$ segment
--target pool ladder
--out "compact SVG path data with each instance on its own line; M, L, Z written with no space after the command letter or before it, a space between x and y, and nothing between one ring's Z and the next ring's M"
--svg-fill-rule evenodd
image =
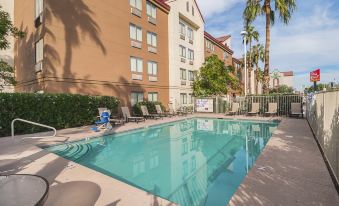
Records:
M55 128L50 126L34 122L18 118L17 118L13 120L11 124L11 135L13 139L14 137L14 124L16 121L20 121L26 123L38 126L50 129L54 131L54 134L51 136L45 136L48 137L55 137L57 132Z

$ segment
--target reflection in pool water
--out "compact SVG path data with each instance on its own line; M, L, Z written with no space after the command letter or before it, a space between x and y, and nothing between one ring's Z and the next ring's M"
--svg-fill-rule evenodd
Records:
M129 132L56 146L46 149L66 158L137 187L184 206L209 205L213 206L226 205L242 181L271 136L278 123L272 122L253 122L195 118Z

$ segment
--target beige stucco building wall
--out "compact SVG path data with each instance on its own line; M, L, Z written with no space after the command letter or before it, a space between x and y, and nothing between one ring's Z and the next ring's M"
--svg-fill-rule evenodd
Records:
M186 69L187 74L186 75L188 78L188 70L193 71L198 71L204 61L204 21L195 0L190 0L186 1L180 0L175 1L165 1L170 5L171 9L168 20L169 24L169 29L168 27L169 35L169 75L170 97L170 101L176 108L182 105L189 106L193 105L193 102L190 102L187 98L187 104L181 104L180 99L180 94L186 94L189 99L189 95L193 93L192 88L192 82L187 80L185 81L181 81L180 76L180 68ZM186 32L185 39L180 39L180 26L179 22L185 23L186 27ZM187 26L191 27L194 31L194 38L193 43L189 43L189 39L187 35ZM179 51L179 45L185 46L186 50L186 55L185 62L182 62ZM190 49L194 51L194 58L193 65L191 65L187 57L188 52L187 49ZM194 11L194 16L192 13L192 7ZM187 2L188 4L188 11L187 8Z
M9 39L8 39L11 44L10 48L5 50L0 50L0 59L3 60L11 65L15 64L14 63L14 39L13 37L9 37ZM12 21L13 21L14 17L14 0L0 0L0 4L3 10L9 13ZM3 90L0 89L0 92L12 92L14 91L14 87L10 86L3 86ZM0 80L0 85L2 85L4 84L1 78Z

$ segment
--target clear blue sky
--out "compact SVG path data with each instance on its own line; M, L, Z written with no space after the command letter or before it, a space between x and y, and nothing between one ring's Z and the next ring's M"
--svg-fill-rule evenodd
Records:
M310 86L309 77L309 72L317 68L321 68L321 82L339 81L339 0L297 0L297 9L293 15L289 26L282 24L277 18L276 23L272 28L271 35L271 70L278 69L281 71L287 71L291 70L295 72L294 87L300 90L303 85ZM236 57L241 57L243 48L240 33L243 27L242 13L245 6L245 0L197 0L206 22L206 31L217 37L227 34L232 34L232 48L235 52ZM265 23L262 17L254 22L254 25L261 35L260 42L264 44L265 38Z

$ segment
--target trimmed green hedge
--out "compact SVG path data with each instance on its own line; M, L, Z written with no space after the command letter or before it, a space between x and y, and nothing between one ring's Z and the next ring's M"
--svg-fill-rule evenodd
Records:
M116 97L100 96L89 96L69 94L45 94L23 93L0 93L0 137L9 136L11 131L10 125L12 120L16 118L20 118L44 124L60 129L76 127L93 124L98 114L98 107L105 107L111 110L113 114L118 112L119 101ZM36 132L45 131L45 129L27 124L26 123L16 122L15 125L15 133L18 134L34 133Z
M140 102L136 104L132 107L133 114L138 116L142 116L141 105L145 105L147 107L148 111L150 114L154 114L157 113L155 105L160 105L162 109L162 111L165 111L166 109L162 103L160 102L144 101L145 102Z

